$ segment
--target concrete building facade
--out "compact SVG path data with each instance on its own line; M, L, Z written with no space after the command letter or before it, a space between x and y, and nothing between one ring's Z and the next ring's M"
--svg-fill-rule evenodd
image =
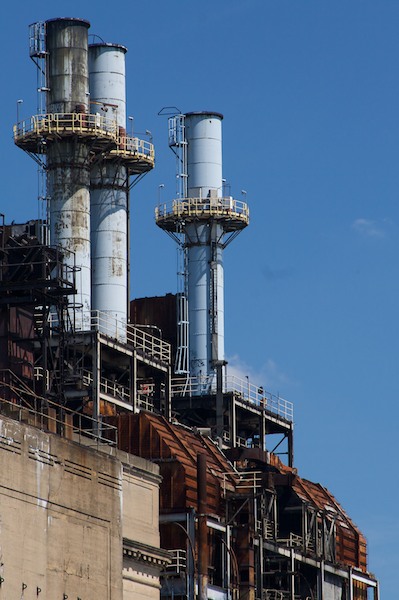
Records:
M140 599L155 599L159 597L159 571L168 562L166 553L159 550L158 497L160 479L157 465L107 447L103 451L83 445L3 416L0 420L0 598L91 599L117 600Z

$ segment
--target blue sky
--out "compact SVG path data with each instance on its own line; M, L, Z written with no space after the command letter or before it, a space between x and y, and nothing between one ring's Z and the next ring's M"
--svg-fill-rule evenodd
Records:
M152 130L156 146L157 166L132 192L132 297L159 295L176 290L176 246L154 223L159 184L165 201L175 196L175 160L167 144L167 119L157 114L165 106L177 106L181 111L212 110L223 113L224 174L237 200L245 188L251 211L251 224L225 251L226 349L230 365L257 383L295 403L295 463L301 475L328 487L368 539L369 567L380 579L383 600L397 600L396 570L399 563L399 513L397 509L399 308L399 1L393 0L176 0L108 3L48 2L33 3L22 0L2 8L1 37L3 94L0 139L3 183L1 209L7 220L23 221L37 216L38 177L35 163L12 143L12 126L16 120L16 100L23 99L19 115L26 118L37 111L36 69L28 54L28 26L31 22L66 16L85 18L92 24L89 33L108 41L126 45L128 110L136 131Z

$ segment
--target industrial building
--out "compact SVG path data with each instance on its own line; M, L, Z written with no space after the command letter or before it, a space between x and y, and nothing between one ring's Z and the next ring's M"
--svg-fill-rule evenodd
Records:
M366 540L328 488L301 478L294 465L293 404L251 382L227 375L224 342L224 250L249 223L249 205L226 192L222 157L222 113L209 111L168 114L168 142L176 157L176 197L155 207L155 223L176 241L180 258L179 290L161 297L132 299L129 295L129 210L131 189L156 165L153 141L128 135L126 124L125 46L113 43L88 44L89 21L72 18L58 18L30 25L30 56L38 72L38 113L14 126L14 143L38 163L47 207L43 218L1 227L0 294L0 458L2 475L0 489L0 598L102 599L119 600L147 598L238 600L379 600L378 580L368 571Z

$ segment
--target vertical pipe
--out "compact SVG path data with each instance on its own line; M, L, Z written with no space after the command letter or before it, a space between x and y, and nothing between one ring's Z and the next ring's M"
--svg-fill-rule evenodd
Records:
M77 290L76 300L75 325L77 329L88 329L90 325L91 293L90 286L90 194L89 189L90 175L88 161L90 151L86 142L76 137L61 137L56 141L47 144L47 186L49 197L50 243L62 247L65 256L64 261L70 267L77 266L76 282ZM48 88L46 113L51 114L66 114L87 112L89 88L88 71L88 34L89 22L80 20L66 18L46 21L46 39Z
M255 550L253 542L255 533L254 532L254 506L252 502L248 502L241 507L236 530L236 540L235 549L237 558L237 562L239 566L240 598L246 598L246 600L255 600Z
M199 600L207 600L208 594L208 558L209 554L208 541L207 514L207 495L206 472L207 465L206 456L203 452L197 455L197 483L198 505L198 596Z
M194 553L190 551L187 555L187 566L186 587L188 600L195 600L195 570ZM195 516L194 511L192 508L191 511L186 513L186 530L188 534L187 544L187 548L191 548L193 539L195 541Z
M219 362L216 365L216 434L219 439L221 445L223 438L224 423L223 404L223 363Z
M294 458L293 437L293 423L291 429L287 435L288 443L288 465L293 468L294 462Z
M92 416L94 420L93 425L93 434L96 438L101 436L101 427L100 423L101 419L100 391L101 369L101 345L97 331L91 335L93 335L93 340L92 349L93 353L92 370L92 395L93 409Z
M324 559L320 561L319 581L319 590L320 600L324 600L324 584L325 578Z
M132 359L131 378L131 384L132 392L131 401L133 408L134 413L139 412L140 408L138 405L137 386L137 352L138 351L134 350Z
M354 600L354 595L353 582L352 571L352 567L349 567L349 600Z
M295 561L294 552L292 548L290 551L290 596L291 596L290 600L295 600Z
M92 272L92 309L103 313L104 328L106 333L125 341L128 304L128 185L128 175L126 166L120 162L108 159L98 161L91 170L91 216ZM103 43L89 45L90 109L92 113L116 119L120 135L120 140L126 140L126 105L125 60L126 48L120 45Z
M227 548L226 565L226 587L228 591L228 600L234 600L232 592L234 588L233 587L234 583L236 583L232 575L232 563L231 554L232 550L231 545L231 526L227 524L226 529L226 544Z
M379 586L379 582L377 582L376 587L374 589L374 600L378 600L380 599Z
M196 377L203 375L209 377L215 374L214 367L215 361L224 361L224 297L222 240L224 233L222 225L209 219L208 223L201 220L189 223L185 229L188 264L188 283L190 338L190 375ZM216 113L202 112L186 114L185 120L187 147L187 189L189 198L200 198L205 208L209 210L210 203L215 202L222 196L222 115Z

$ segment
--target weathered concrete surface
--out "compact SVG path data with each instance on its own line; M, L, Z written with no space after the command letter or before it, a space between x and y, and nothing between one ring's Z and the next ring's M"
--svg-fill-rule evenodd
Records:
M97 451L60 437L0 416L0 575L3 579L0 588L0 597L9 600L22 597L62 599L65 595L72 599L120 600L127 598L134 578L135 598L159 598L159 561L155 558L150 573L142 560L142 554L123 558L123 538L131 540L130 544L144 542L154 548L155 557L159 548L158 517L158 499L159 479L156 466L140 459ZM123 565L129 578L124 582ZM134 461L140 461L140 467L135 466Z

